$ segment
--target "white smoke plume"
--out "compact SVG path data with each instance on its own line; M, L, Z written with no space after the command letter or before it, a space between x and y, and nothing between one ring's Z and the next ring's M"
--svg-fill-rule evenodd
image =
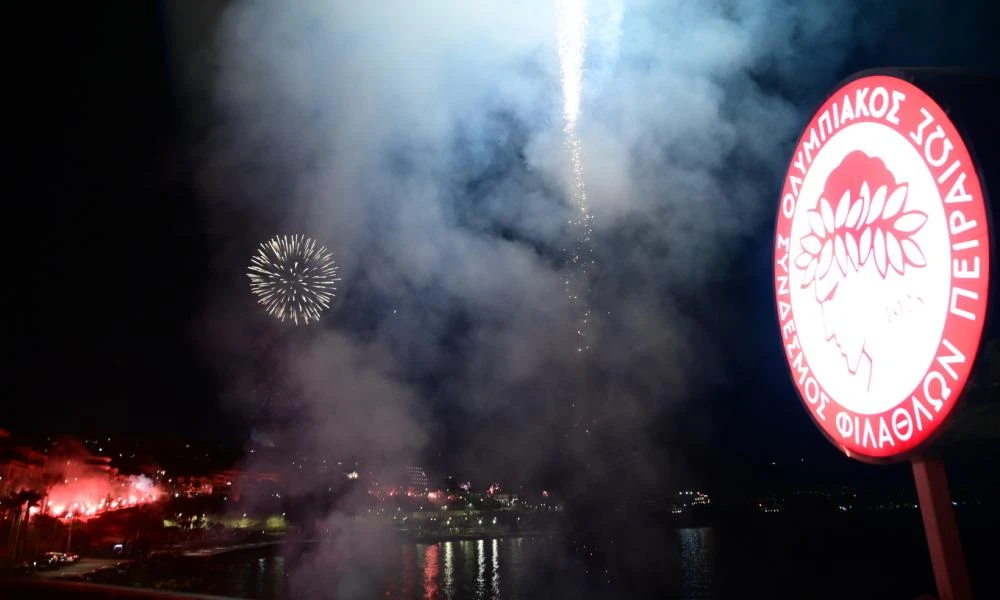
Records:
M786 152L808 107L795 104L803 90L835 79L853 10L845 3L756 0L587 2L582 98L577 126L594 226L593 246L598 265L589 285L595 318L593 348L582 357L576 351L573 312L563 290L570 209L557 46L556 3L529 1L297 2L237 1L225 3L200 54L211 108L201 175L207 220L219 242L218 287L202 327L206 344L238 403L255 412L263 395L273 394L271 436L289 452L374 454L386 462L418 461L429 452L455 454L450 463L472 472L493 470L530 480L555 455L579 466L583 479L598 477L630 451L650 421L665 415L717 375L713 348L702 333L712 300L690 312L690 301L720 277L740 243L770 218ZM289 334L259 316L245 287L243 264L258 241L276 233L306 233L330 248L342 268L344 294L319 328ZM656 461L643 454L628 468L643 477L666 478ZM283 392L260 392L280 378Z

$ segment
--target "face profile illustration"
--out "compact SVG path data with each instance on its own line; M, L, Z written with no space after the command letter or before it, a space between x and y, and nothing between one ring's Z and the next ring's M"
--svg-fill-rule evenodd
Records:
M826 340L836 345L844 359L848 373L865 378L866 390L870 385L881 340L894 318L919 309L923 301L919 295L902 292L899 279L905 279L912 270L925 268L928 262L915 236L927 221L927 214L907 207L909 191L908 183L897 179L881 159L872 157L860 150L846 155L839 165L830 172L816 207L806 213L808 233L801 238L795 266L803 271L802 288L812 288L812 296L821 307Z

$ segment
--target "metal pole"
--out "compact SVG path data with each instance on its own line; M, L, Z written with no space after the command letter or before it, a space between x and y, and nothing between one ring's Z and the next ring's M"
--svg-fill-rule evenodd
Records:
M67 554L71 552L71 545L73 526L75 519L71 518L70 521L68 531L67 545L66 552Z
M971 600L973 596L958 531L944 466L940 458L934 457L922 457L913 459L912 464L920 508L935 578L939 600Z

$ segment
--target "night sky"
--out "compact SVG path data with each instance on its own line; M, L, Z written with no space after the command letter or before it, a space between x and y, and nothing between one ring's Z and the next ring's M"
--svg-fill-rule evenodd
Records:
M258 315L252 323L214 328L219 313L252 314L253 300L233 293L246 283L233 255L247 256L269 223L267 211L246 213L230 208L223 227L214 206L235 188L232 169L213 170L209 140L219 134L208 93L185 78L213 70L191 65L211 51L215 8L174 21L155 3L123 2L37 15L32 23L40 31L30 48L16 55L8 95L16 109L8 113L14 163L8 213L8 359L4 362L6 401L0 427L19 433L122 433L143 437L195 437L245 443L252 427L266 429L270 413L258 400L251 410L231 400L245 388L234 386L226 362L266 369L269 353L301 334L278 333L279 342L252 344L232 358L210 338L235 329L257 334L269 323ZM773 220L766 219L725 240L714 274L696 288L680 289L668 279L650 285L671 298L670 308L697 325L697 352L710 347L705 359L690 358L699 375L669 411L651 410L644 435L683 457L688 471L700 471L708 478L731 475L746 461L765 466L771 461L822 463L824 473L872 474L872 468L847 464L812 425L790 386L779 342L770 280ZM788 63L813 71L788 74L783 64L760 64L750 77L805 116L842 77L861 69L887 65L968 66L997 71L996 3L984 2L857 2L849 23L828 24L849 33L831 39L842 51L832 64ZM407 363L405 378L414 394L428 399L422 421L435 434L425 450L429 461L444 468L455 465L442 455L455 445L475 449L474 440L498 423L525 418L519 410L478 412L458 404L447 357L422 370L420 356ZM379 293L364 262L361 252L351 268L359 284L345 292L343 309L328 318L324 326L362 337L393 308L393 300ZM782 139L783 153L767 165L752 159L727 193L752 192L758 202L775 206L790 139ZM462 339L471 325L456 314L438 339L442 353L461 355ZM797 52L810 53L811 42L792 31L788 45ZM478 184L489 186L505 177L502 165ZM227 265L237 265L230 281L219 282ZM610 285L630 286L626 276L616 276ZM180 23L192 28L181 35L170 29ZM658 389L647 393L669 397L673 390ZM504 135L518 136L515 124Z
M15 218L10 221L18 244L31 248L32 259L17 264L15 277L32 295L12 323L7 397L13 406L5 424L12 431L74 431L195 432L216 429L221 422L211 380L196 357L188 330L201 300L207 249L177 146L179 110L172 96L160 15L153 5L123 4L94 11L43 16L47 32L30 56L22 56L14 65L17 88L13 126L17 135L14 177L21 183Z

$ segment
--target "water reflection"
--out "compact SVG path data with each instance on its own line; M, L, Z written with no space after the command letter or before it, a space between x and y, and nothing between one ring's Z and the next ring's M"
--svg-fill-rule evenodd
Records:
M455 600L459 598L475 598L485 600L498 600L503 597L512 597L511 592L515 591L518 575L516 571L521 562L521 538L508 540L492 539L482 539L474 541L448 541L432 544L404 544L401 555L402 564L395 568L396 574L395 582L387 584L384 596L394 598L433 600ZM506 581L506 596L500 581ZM456 563L461 563L463 567L457 568Z
M448 541L444 543L445 564L444 571L444 580L443 584L445 597L450 600L454 597L454 542Z
M216 559L194 564L180 576L177 572L172 572L168 582L175 585L179 582L198 585L199 589L193 591L257 599L286 598L286 584L285 559L280 556L267 556L236 557L236 561L228 562L227 557L220 557ZM149 576L149 571L145 571L145 575ZM141 575L143 571L136 571Z
M424 596L425 600L432 600L439 597L439 587L438 578L440 573L439 556L439 544L433 544L426 547L424 554L424 565L423 569L424 575Z
M196 560L179 560L165 556L138 563L121 583L126 585L261 600L289 600L301 598L382 598L386 600L455 600L479 597L489 600L532 600L536 598L570 598L584 600L643 597L651 588L639 573L633 580L604 587L593 576L586 577L591 564L574 565L567 561L557 540L543 538L489 538L479 541L449 541L433 544L403 543L399 549L390 547L374 561L371 554L340 563L331 559L329 546L264 548ZM669 561L650 586L662 586L660 597L694 599L733 597L785 597L788 591L822 579L817 562L850 569L848 549L856 549L859 536L869 535L868 529L856 529L834 539L831 547L825 538L811 547L788 552L804 533L799 529L777 529L769 523L766 529L683 529L663 539ZM901 532L908 537L895 548L900 554L891 571L875 582L881 590L890 590L904 576L913 574L912 564L926 564L926 556L918 553L921 533L918 518L913 532L901 521L880 524L887 535ZM847 582L825 581L824 595L852 598ZM916 578L908 597L915 597L934 582ZM835 536L829 528L813 531L820 535Z
M463 559L463 568L459 577L458 596L462 598L470 597L472 591L470 586L475 580L475 556L473 552L473 543L464 539L459 545L459 551Z
M499 551L499 539L495 538L492 541L491 553L492 557L492 598L497 599L501 598L500 589Z
M345 589L376 591L376 597L397 600L531 599L539 596L521 588L526 580L524 570L539 566L539 559L534 552L524 553L531 548L532 540L485 538L480 540L446 541L430 544L404 543L382 563L367 570L352 568L344 570L341 565L324 563L318 568L331 570L322 574L288 565L284 556L271 554L271 549L260 551L268 554L235 554L223 556L210 563L196 563L207 568L209 574L197 573L198 577L188 576L185 581L193 587L177 591L204 592L264 600L289 600L294 597L341 598L339 587L327 585L331 581L346 585ZM291 596L288 587L289 569L310 592L309 596Z
M403 570L402 597L407 598L413 596L413 591L415 588L415 572L418 567L416 563L418 559L416 546L412 544L406 544L403 548Z
M264 558L259 558L256 573L255 592L256 592L255 596L259 596L265 588L265 578L267 571L267 560Z
M524 573L523 558L523 538L506 539L505 546L507 552L505 558L505 566L508 577L506 581L506 588L509 597L517 597L520 591L520 583Z
M680 572L682 596L685 600L702 600L714 597L712 583L714 579L715 553L713 532L711 528L680 529Z
M485 541L481 539L477 541L477 560L478 572L476 582L475 596L478 600L486 597L485 577Z

